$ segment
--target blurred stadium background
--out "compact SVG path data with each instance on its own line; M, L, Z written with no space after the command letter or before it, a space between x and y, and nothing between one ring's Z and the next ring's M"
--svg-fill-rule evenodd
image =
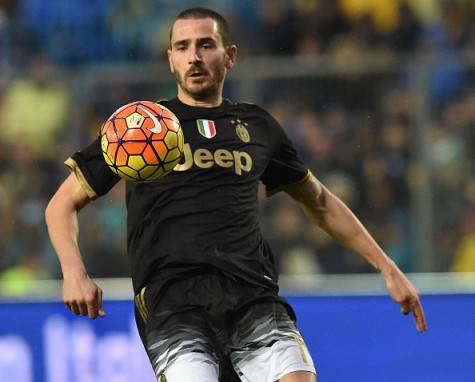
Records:
M181 0L0 0L0 381L35 382L153 381L133 328L125 242L124 184L81 212L81 248L90 276L102 279L109 317L99 323L70 317L60 303L60 267L48 240L43 214L47 202L68 171L61 162L96 136L99 126L118 106L137 99L155 100L175 96L176 88L165 59L170 21L181 9L196 5L212 7L228 18L238 47L238 65L229 75L224 94L231 99L255 102L268 108L285 128L313 172L354 210L385 250L416 283L423 295L430 331L419 337L409 321L400 317L397 306L384 297L384 284L365 262L341 248L320 231L311 226L291 200L281 194L261 202L262 228L273 248L282 278L283 295L289 295L299 314L301 326L324 381L469 381L475 374L475 244L475 4L474 0L205 0L197 3Z

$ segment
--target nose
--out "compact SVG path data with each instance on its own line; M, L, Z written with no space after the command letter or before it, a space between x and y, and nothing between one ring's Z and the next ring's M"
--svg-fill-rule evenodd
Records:
M199 49L195 46L191 46L189 52L190 53L189 58L189 64L192 64L197 62L201 62L202 60Z

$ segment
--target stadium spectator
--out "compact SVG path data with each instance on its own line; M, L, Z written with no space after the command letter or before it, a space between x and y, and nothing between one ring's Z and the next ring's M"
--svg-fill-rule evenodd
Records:
M403 52L407 53L413 51L417 48L422 30L422 26L416 15L407 3L401 3L399 6L399 23L390 34L390 43L392 48L397 52Z
M0 138L3 142L15 147L19 150L28 152L33 156L44 158L56 158L58 151L58 139L62 130L66 125L68 117L69 101L68 89L58 80L54 65L50 60L43 56L39 56L31 61L29 76L15 79L5 91L0 107Z
M52 263L49 255L53 254L45 237L46 231L42 221L42 211L45 207L46 201L54 186L54 177L61 173L56 163L56 158L61 155L60 134L66 126L69 106L68 89L54 78L53 64L43 57L39 57L31 63L30 75L14 79L6 89L0 101L0 142L2 163L0 167L1 191L4 203L0 206L0 211L6 219L0 228L1 245L4 255L5 267L16 266L21 263L25 263L25 256L36 254L41 259L44 269L42 275L57 276L57 265ZM16 204L16 200L22 200L21 205Z

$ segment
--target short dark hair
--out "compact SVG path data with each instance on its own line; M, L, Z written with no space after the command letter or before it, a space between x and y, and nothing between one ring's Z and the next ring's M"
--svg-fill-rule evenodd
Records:
M223 44L225 47L229 45L230 41L230 31L229 24L223 16L216 12L210 9L202 7L193 7L185 10L179 13L174 20L170 28L169 37L170 45L171 47L172 34L173 26L176 21L182 19L199 19L210 18L217 22L218 26L218 31L221 36Z

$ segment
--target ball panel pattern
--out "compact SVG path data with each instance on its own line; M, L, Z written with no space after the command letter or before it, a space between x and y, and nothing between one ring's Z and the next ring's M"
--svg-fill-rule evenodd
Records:
M139 171L145 167L147 165L146 164L142 156L140 155L130 155L128 159L128 167L129 167L137 171Z
M113 121L114 130L117 137L117 141L119 141L123 136L127 130L128 129L127 126L126 121L123 119L121 119L115 118Z
M171 171L178 163L183 153L184 140L182 130L179 121L173 113L161 105L150 101L138 101L123 106L114 112L105 123L101 129L101 147L105 161L112 171L128 181L140 182L157 180Z
M122 145L122 146L126 151L129 155L131 155L142 154L145 149L145 147L147 144L144 140L141 140L137 141L124 141Z

